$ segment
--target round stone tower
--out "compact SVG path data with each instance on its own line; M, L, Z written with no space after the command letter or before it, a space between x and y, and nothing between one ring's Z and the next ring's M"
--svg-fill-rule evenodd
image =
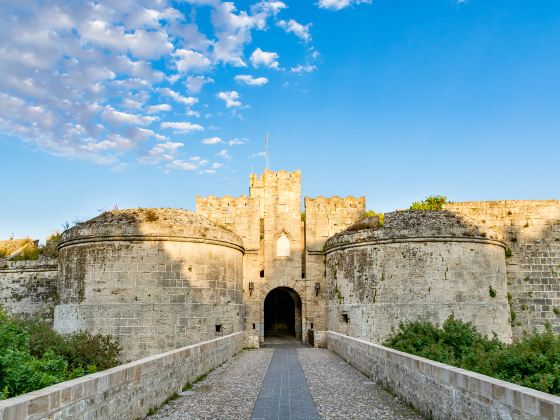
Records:
M118 338L123 348L122 360L132 360L242 330L243 324L242 288L243 272L243 248L241 239L233 233L214 224L204 217L184 210L174 209L127 209L107 212L64 232L59 247L59 278L58 291L60 303L55 309L54 324L56 330L65 333L84 330L94 333L110 334Z
M505 263L505 248L502 242L489 239L468 222L447 211L400 211L386 214L383 227L372 223L360 223L329 239L325 245L327 293L327 321L329 330L376 342L382 342L398 329L399 323L419 320L440 324L452 314L459 319L473 323L484 335L496 334L501 341L510 342L512 335L510 321Z

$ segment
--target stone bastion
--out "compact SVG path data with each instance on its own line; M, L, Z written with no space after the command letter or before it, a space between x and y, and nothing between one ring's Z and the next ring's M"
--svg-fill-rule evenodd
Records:
M244 251L241 239L235 234L213 223L204 217L185 210L173 209L130 209L106 212L95 218L79 224L63 233L59 248L58 292L61 304L55 308L54 327L58 332L68 333L80 330L116 336L123 347L122 360L133 360L235 332L242 331L244 314L242 300L243 260Z
M329 330L375 342L382 342L398 329L399 323L419 320L442 324L452 313L457 318L474 324L483 334L490 335L495 333L500 340L510 343L512 336L506 278L505 247L502 242L488 238L473 225L448 211L399 211L385 214L384 226L374 223L360 223L330 238L325 244L327 295L327 322Z

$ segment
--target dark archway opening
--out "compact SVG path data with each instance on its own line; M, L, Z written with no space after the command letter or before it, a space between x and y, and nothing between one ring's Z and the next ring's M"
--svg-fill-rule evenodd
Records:
M301 301L296 292L288 288L276 288L267 295L264 302L264 336L273 337L292 336L296 337L302 333L298 327L298 320L301 324Z

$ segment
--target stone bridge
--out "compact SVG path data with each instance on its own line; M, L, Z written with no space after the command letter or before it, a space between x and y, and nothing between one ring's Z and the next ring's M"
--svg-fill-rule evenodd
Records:
M135 419L147 417L151 419L187 419L194 418L217 419L312 419L325 418L412 419L416 418L459 419L560 419L560 398L554 396L418 357L329 331L315 333L315 344L324 348L314 348L297 341L269 340L259 349L243 349L254 340L250 332L240 332L153 356L0 402L0 420L27 419Z

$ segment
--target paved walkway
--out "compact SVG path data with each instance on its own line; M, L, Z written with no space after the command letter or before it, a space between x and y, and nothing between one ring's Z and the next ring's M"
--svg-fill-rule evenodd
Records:
M294 341L280 344L270 344L275 350L262 385L251 416L252 420L305 419L314 420L319 418L302 368L298 358L297 349L303 345Z
M421 418L393 396L377 386L366 377L328 350L315 349L294 341L289 342L276 340L267 342L266 346L258 350L244 351L213 371L203 380L193 385L192 390L183 393L180 398L165 405L149 419L282 419L413 419Z

